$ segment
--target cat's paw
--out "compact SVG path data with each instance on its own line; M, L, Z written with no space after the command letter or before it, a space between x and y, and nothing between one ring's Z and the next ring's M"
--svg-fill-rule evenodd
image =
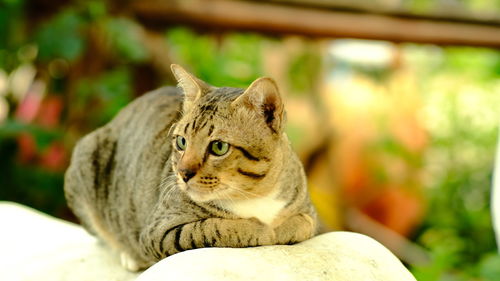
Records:
M316 227L316 224L314 220L310 215L306 214L298 214L294 216L285 220L282 224L275 228L275 232L277 236L277 240L279 244L292 244L304 241L314 236Z
M307 214L301 214L302 217L306 223L304 224L303 228L302 235L297 237L297 241L299 242L304 241L311 238L315 235L316 229L317 228L315 220L309 215Z
M130 255L125 252L121 252L120 257L122 267L130 271L137 271L141 268L140 267L136 260L131 257Z
M251 223L250 229L257 234L256 239L254 243L255 245L253 246L263 246L276 244L276 238L275 231L270 227L268 225L261 222L257 219L253 218L246 219L246 220Z

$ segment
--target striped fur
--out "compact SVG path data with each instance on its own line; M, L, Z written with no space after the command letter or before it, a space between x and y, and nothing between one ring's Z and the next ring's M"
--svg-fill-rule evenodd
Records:
M84 137L75 147L70 165L65 176L65 193L69 205L85 227L121 253L122 264L132 270L144 269L165 257L185 250L204 247L246 247L275 244L291 244L310 238L317 232L316 213L309 200L303 168L283 132L284 110L275 83L265 77L257 80L246 90L235 88L218 88L207 85L178 66L172 66L181 88L165 87L147 94L128 105L109 123ZM210 152L209 146L214 140L229 143L229 151L220 157ZM184 150L177 149L176 136L182 136L188 144ZM187 171L191 174L188 178L180 176Z

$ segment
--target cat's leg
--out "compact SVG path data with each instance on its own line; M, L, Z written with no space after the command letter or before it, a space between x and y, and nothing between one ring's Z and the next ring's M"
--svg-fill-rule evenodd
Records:
M151 259L149 260L145 260L142 256L142 255L139 256L135 251L135 250L131 252L130 253L131 249L126 250L128 251L122 250L118 250L117 252L119 256L120 260L120 263L122 267L132 272L135 272L146 269L151 266L155 263L159 261L160 259L155 260Z
M129 254L125 252L121 252L120 255L121 266L128 270L133 272L137 271L141 269L141 267L137 261L136 259L132 258Z
M274 229L276 237L276 244L292 244L300 242L308 239L312 237L316 234L316 230L317 226L314 219L308 214L301 213L287 219L281 224Z
M191 249L207 247L233 247L237 248L276 244L274 232L269 226L263 224L255 219L233 219L209 218L189 223L183 224L167 229L147 229L141 237L141 246L143 246L144 255L157 260L176 253Z

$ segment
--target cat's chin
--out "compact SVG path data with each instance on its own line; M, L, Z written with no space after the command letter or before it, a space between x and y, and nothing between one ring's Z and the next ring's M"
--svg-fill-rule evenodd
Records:
M191 199L192 200L196 202L206 202L214 200L221 197L217 195L219 190L215 189L199 188L186 185L184 189L184 190Z
M188 191L190 192L187 192L188 195L193 201L202 203L205 202L211 201L217 198L213 194L209 192Z

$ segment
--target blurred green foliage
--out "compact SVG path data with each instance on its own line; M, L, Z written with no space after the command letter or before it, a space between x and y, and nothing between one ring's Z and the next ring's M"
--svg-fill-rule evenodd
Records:
M460 13L466 11L474 13L486 14L493 13L498 13L500 10L500 1L496 0L471 0L449 1L421 0L411 0L407 1L403 1L402 5L407 8L411 11L417 13L423 13L436 12L439 14L452 14Z
M23 12L24 10L24 0L0 0L0 66L7 71L11 71L17 66L19 62L15 53L20 44L25 40L25 31L24 33L25 25Z
M16 143L13 139L0 137L0 154L2 158L0 162L0 167L2 174L0 181L0 200L7 200L19 202L36 208L50 214L61 216L68 216L64 211L64 207L66 203L63 195L61 192L63 184L63 178L61 173L48 171L42 167L27 165L21 163L16 159L18 148Z
M261 59L262 44L266 39L260 36L252 34L228 34L223 38L218 38L208 35L198 35L188 29L183 28L171 29L165 34L170 47L172 48L171 53L174 58L184 65L196 68L191 70L200 78L214 85L219 86L246 87L262 74L262 64Z
M38 59L42 61L48 61L56 58L65 59L72 62L81 56L84 51L86 43L86 39L83 33L83 30L85 22L81 15L76 11L72 9L69 9L57 15L53 19L42 25L35 35L35 44L37 45L39 52Z
M134 97L134 82L132 77L135 67L148 60L148 54L139 36L140 31L135 21L109 14L104 1L80 1L65 7L52 14L45 15L42 21L30 21L26 2L1 0L0 5L0 69L10 75L6 92L0 93L0 97L8 102L8 117L0 125L0 149L2 157L2 176L0 180L0 199L17 201L57 216L69 217L62 190L64 169L69 162L71 149L77 139L89 131L107 122ZM35 67L35 77L18 70ZM46 121L42 115L51 116L57 121ZM47 104L46 100L55 100L55 104ZM58 149L62 142L65 152ZM35 87L42 82L43 87ZM57 107L62 103L62 111ZM26 90L17 90L20 86Z
M137 24L129 19L123 18L109 18L102 24L102 28L111 45L109 49L117 51L114 55L115 59L129 61L135 63L143 62L147 60L148 56L147 50L145 48L139 37L139 32Z
M98 76L90 77L86 77L79 80L76 86L76 99L70 103L74 110L86 115L86 119L91 123L99 126L103 125L110 120L117 112L120 109L130 102L133 96L132 81L131 75L129 69L125 67L121 67L112 70L103 72ZM95 109L89 108L89 101L95 100L95 96L99 97L97 102L101 105Z
M490 211L490 199L491 181L498 128L498 109L500 105L499 85L500 53L492 50L465 48L445 48L436 56L431 57L422 55L422 47L413 52L415 62L418 66L421 84L420 92L424 93L425 111L429 118L427 126L431 136L431 141L426 158L428 178L429 215L425 217L425 221L415 239L431 251L433 262L431 266L414 267L414 272L418 280L500 280L500 259L497 254Z

